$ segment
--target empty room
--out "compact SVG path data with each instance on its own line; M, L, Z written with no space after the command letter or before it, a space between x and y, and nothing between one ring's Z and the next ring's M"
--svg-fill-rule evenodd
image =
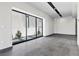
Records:
M79 12L79 3L75 2L0 2L0 56L79 56L79 20L78 22L79 16L78 18Z

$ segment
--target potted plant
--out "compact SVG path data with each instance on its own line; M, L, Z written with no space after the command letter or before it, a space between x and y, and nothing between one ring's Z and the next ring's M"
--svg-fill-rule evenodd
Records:
M16 34L17 39L21 39L21 37L22 33L18 30Z

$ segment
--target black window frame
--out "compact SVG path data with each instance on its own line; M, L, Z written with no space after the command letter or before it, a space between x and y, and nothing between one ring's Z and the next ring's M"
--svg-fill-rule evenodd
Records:
M12 11L20 13L25 15L26 17L25 16L26 20L26 23L25 21L26 25L26 40L20 42L12 43L12 45L14 45L24 42L36 39L36 38L40 38L38 37L37 36L37 18L40 18L38 19L42 20L42 36L39 37L43 37L43 19L32 15L26 13L13 9L12 10ZM29 16L35 17L35 25L36 37L32 39L28 40L27 37L27 16L28 18L28 22L29 20ZM29 26L29 21L28 24ZM13 39L13 38L12 37L12 39Z

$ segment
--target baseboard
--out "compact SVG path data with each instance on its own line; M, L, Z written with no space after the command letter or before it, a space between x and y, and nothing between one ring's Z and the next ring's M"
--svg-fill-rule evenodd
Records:
M52 35L64 35L73 36L77 36L73 34L74 35L70 34L65 34L59 33L55 33Z
M56 35L62 35L71 36L75 36L77 35L65 34L58 33L55 33L48 35L45 37Z
M45 37L51 36L55 34L49 34L51 35L46 35Z
M0 50L0 53L3 53L7 51L12 50L13 47L10 47Z

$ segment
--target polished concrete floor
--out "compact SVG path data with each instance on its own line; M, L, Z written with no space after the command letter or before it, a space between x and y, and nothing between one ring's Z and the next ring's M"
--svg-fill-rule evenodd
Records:
M22 43L18 44L13 46L13 48L8 50L4 52L1 52L0 55L3 56L79 56L79 49L76 42L77 38L76 40L76 36L61 35L51 35L53 36L43 37L37 39Z

